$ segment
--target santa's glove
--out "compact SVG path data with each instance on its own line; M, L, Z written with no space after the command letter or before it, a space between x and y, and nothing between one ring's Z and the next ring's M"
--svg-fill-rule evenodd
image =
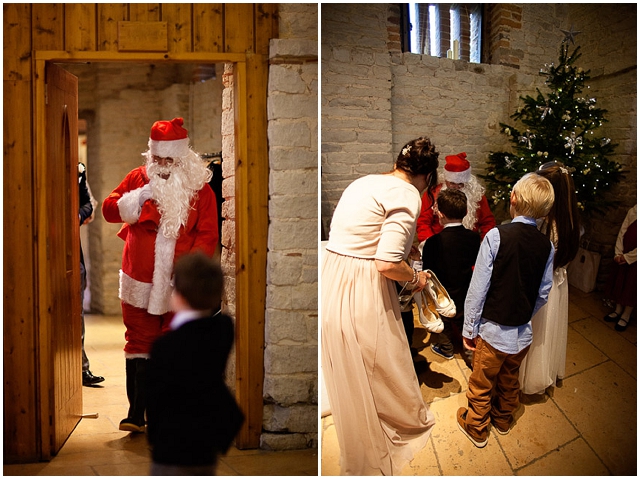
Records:
M147 200L151 199L153 194L151 188L150 184L147 184L141 188L139 199L139 206L142 207Z
M118 206L121 219L126 223L133 224L137 222L140 215L142 206L146 200L151 199L152 195L150 184L144 186L123 194L121 198L118 201Z

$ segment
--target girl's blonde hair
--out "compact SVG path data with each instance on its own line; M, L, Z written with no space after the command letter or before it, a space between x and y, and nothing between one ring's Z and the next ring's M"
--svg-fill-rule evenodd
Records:
M514 186L512 191L515 198L515 203L513 206L518 215L528 216L537 219L547 216L554 202L555 197L553 187L547 179L534 173L528 173L521 178Z

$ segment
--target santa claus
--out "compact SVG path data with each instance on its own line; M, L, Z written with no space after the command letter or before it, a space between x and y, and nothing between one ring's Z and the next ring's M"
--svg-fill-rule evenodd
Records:
M219 236L216 198L209 184L212 174L203 160L189 146L188 132L183 127L183 118L175 118L170 121L159 121L153 124L148 144L149 148L143 155L146 159L145 164L131 171L103 202L102 213L107 222L124 223L117 235L125 241L122 259L119 288L125 332L126 386L130 406L128 416L120 424L120 431L144 432L145 423L146 395L145 381L147 362L153 342L168 329L173 314L170 310L171 283L174 261L185 254L199 250L210 256L214 255Z
M484 189L479 183L476 177L471 174L470 162L466 159L467 154L463 152L458 154L445 157L444 175L445 183L437 186L433 196L436 198L440 190L450 188L459 190L465 193L467 200L467 214L463 220L463 226L470 230L478 231L483 239L489 230L496 226L496 222L484 193ZM423 196L421 211L417 223L417 235L420 244L428 238L442 231L443 227L440 223L438 217L433 210L433 203L425 192Z

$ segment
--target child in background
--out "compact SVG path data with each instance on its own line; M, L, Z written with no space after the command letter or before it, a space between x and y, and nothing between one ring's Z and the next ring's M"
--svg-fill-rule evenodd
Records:
M605 298L615 302L616 310L604 317L604 321L611 322L617 321L615 327L616 331L625 331L627 327L637 300L637 203L628 212L619 232L615 247L614 268L606 284L604 295Z
M171 297L172 308L176 313L170 325L171 331L156 340L152 347L148 367L147 431L153 459L150 475L213 475L218 454L226 452L244 420L243 416L224 381L225 368L234 338L232 319L221 313L220 304L223 282L222 273L217 263L202 253L184 255L177 262L174 269L175 288Z
M467 213L467 201L466 196L462 191L454 189L443 189L438 196L434 206L434 210L443 228L441 232L429 237L425 242L422 253L423 263L423 269L428 269L432 271L447 291L454 302L456 307L456 315L451 319L443 317L444 329L438 336L438 342L431 345L432 352L447 359L454 359L454 345L451 340L455 337L466 356L465 360L471 368L472 351L462 348L461 332L464 319L464 304L480 245L480 233L466 229L461 222Z
M459 408L457 412L458 427L476 447L484 447L488 440L490 422L499 434L508 434L513 424L513 415L519 406L519 369L532 341L531 317L546 303L552 285L554 249L550 240L537 229L536 219L547 216L554 201L553 187L547 179L533 172L521 178L514 186L510 198L511 223L498 226L489 231L482 242L465 303L465 319L462 336L465 347L475 352L473 368L467 394L468 408Z

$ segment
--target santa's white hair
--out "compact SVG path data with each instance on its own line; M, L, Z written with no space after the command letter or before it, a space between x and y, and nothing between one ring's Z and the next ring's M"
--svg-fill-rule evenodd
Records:
M480 203L485 191L484 187L480 184L475 176L471 174L469 182L464 183L464 187L459 190L466 194L467 202L467 213L462 222L464 227L470 230L473 230L477 221L477 211L480 205ZM447 189L446 183L443 183L442 190ZM445 178L444 174L440 177Z
M154 201L157 202L159 211L161 215L160 228L163 235L168 238L177 238L181 227L185 225L192 207L191 203L198 191L211 180L212 172L198 154L189 148L188 154L174 159L173 166L161 166L153 161L153 156L149 150L142 154L146 159L146 166ZM162 175L169 175L167 179L163 179Z

